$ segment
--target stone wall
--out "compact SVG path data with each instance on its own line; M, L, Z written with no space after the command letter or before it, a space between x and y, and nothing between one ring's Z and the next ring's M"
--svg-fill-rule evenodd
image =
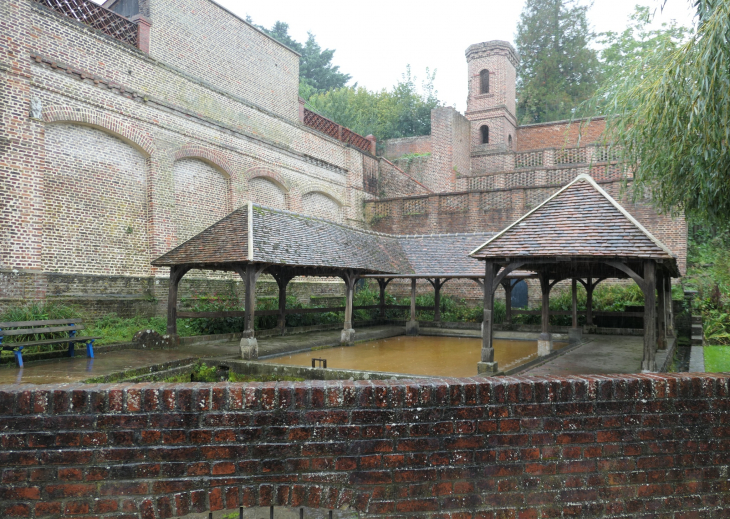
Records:
M601 141L602 135L605 129L605 118L600 117L589 120L561 121L519 126L516 131L516 151L523 151L547 148L558 148L578 146L583 146Z
M0 516L5 517L86 517L138 519L167 519L192 513L260 506L280 506L354 510L366 517L536 518L541 517L725 517L730 514L728 473L730 441L727 374L649 374L552 378L516 377L398 381L326 381L235 384L182 384L6 386L0 389Z

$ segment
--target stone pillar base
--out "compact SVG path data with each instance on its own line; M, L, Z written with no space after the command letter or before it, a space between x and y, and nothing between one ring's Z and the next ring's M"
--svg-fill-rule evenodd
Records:
M417 321L408 321L406 324L406 335L409 336L417 336L419 333L419 322Z
M241 358L245 360L256 360L258 357L258 343L256 338L252 337L250 338L241 338L240 344Z
M657 341L657 349L660 350L666 350L668 344L666 338L665 339L661 339Z
M583 333L586 334L593 334L597 333L597 325L584 325L583 328Z
M498 362L477 362L477 371L479 375L487 375L487 376L496 374L498 371Z
M355 329L343 329L341 332L341 338L340 340L341 346L353 346L355 337Z
M569 338L569 342L570 344L574 344L580 342L582 339L583 330L580 328L570 328L568 334Z
M546 356L552 353L553 349L553 345L552 336L550 333L541 333L537 342L538 356Z
M642 373L652 373L657 372L656 363L655 361L648 361L644 360L643 362L642 360Z

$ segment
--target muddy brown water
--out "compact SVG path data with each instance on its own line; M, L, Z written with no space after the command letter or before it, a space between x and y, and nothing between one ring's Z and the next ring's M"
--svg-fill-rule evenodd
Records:
M412 337L400 336L358 344L352 347L339 347L282 356L265 360L266 363L292 365L311 366L312 358L326 358L328 368L386 372L434 376L467 377L476 375L476 363L480 360L481 338L431 337L424 336ZM511 369L537 358L537 341L494 339L495 358L500 370ZM555 343L555 349L560 349L566 343Z

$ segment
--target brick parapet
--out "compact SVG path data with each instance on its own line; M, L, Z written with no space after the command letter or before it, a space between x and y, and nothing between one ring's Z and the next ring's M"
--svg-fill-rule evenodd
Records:
M102 518L158 519L240 507L281 506L332 509L350 507L368 517L550 517L579 514L614 518L646 515L723 517L730 512L725 495L728 491L728 376L703 374L653 374L616 376L467 378L414 381L323 381L246 384L183 384L0 386L0 464L2 481L0 511L4 517L68 517L79 513Z

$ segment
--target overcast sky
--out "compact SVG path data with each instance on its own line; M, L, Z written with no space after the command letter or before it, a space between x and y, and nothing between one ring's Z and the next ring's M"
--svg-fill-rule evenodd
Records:
M333 62L353 77L352 81L371 89L389 88L398 80L408 64L419 79L423 78L426 66L437 70L435 85L441 100L463 112L465 108L467 77L465 50L470 44L497 39L513 42L515 31L524 0L372 0L343 2L339 0L215 0L242 18L249 14L256 24L270 27L278 20L289 23L291 36L304 43L308 31L314 33L321 47L336 49ZM667 0L663 12L659 8L663 0L595 0L588 19L596 32L623 30L635 4L648 5L657 11L655 24L672 19L689 26L694 20L689 0Z
M470 44L496 39L514 42L515 30L524 1L518 0L368 0L359 2L335 0L256 0L215 0L240 16L250 15L255 23L269 28L278 20L289 23L291 36L304 43L308 31L313 32L322 48L335 48L334 63L361 85L371 89L389 88L398 80L409 63L416 77L423 78L426 66L437 70L435 84L440 98L448 105L454 105L461 111L465 110L467 70L464 52ZM596 32L619 31L626 27L628 18L637 2L658 9L661 0L596 0L589 12L589 20ZM692 25L693 13L688 0L668 0L663 12L657 9L656 24L673 19L686 25Z

